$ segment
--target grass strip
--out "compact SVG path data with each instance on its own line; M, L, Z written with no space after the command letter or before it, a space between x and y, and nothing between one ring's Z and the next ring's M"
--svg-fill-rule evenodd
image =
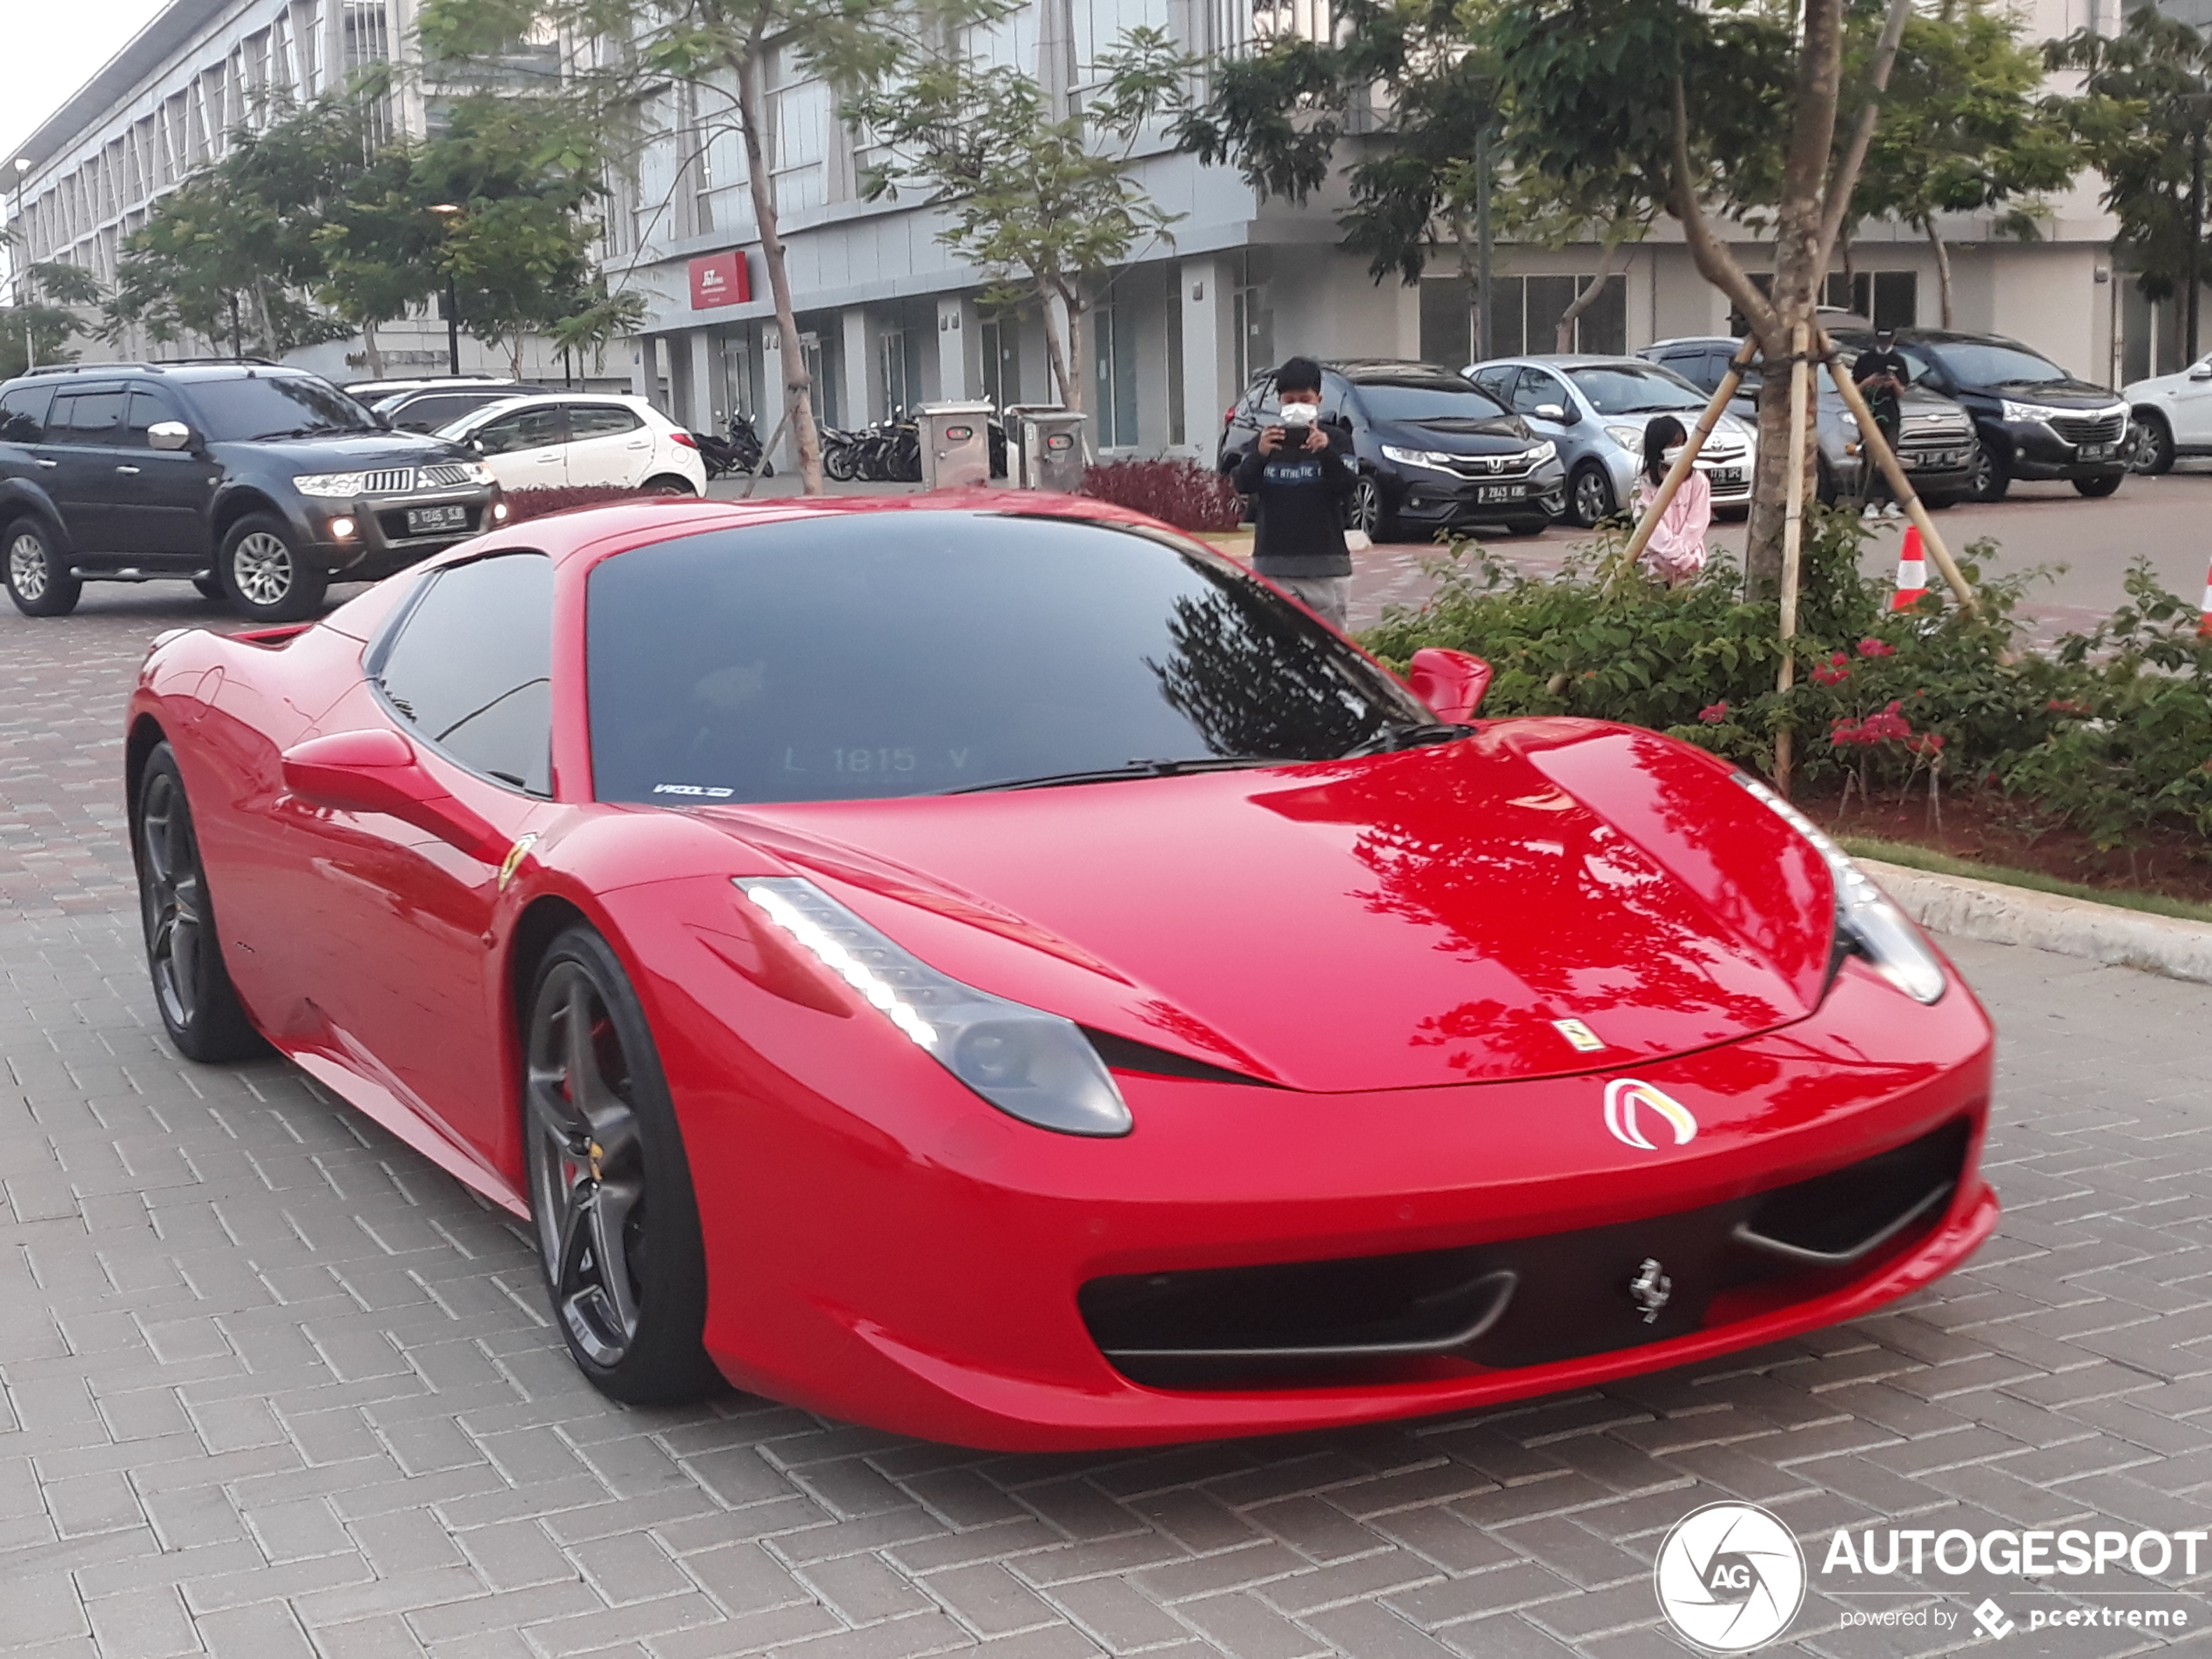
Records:
M1845 835L1836 838L1851 855L1876 860L1933 873L1969 878L2177 919L2212 923L2212 906L2152 894L2097 888L2034 871L1977 862L1914 844L1871 837Z

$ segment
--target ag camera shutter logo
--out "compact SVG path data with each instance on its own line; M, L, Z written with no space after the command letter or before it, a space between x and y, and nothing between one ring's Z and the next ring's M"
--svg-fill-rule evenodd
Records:
M1676 1631L1694 1646L1710 1653L1740 1654L1764 1646L1785 1632L1801 1608L1806 1583L1805 1558L1790 1529L1770 1512L1754 1505L1724 1502L1701 1507L1676 1523L1661 1544L1654 1570L1654 1587L1661 1609Z

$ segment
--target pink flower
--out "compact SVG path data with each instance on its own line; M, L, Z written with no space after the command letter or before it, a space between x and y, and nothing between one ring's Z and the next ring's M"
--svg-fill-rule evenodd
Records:
M1698 718L1703 723L1716 726L1725 722L1730 715L1730 705L1724 700L1706 706L1699 711Z
M1877 638L1870 637L1858 641L1858 651L1862 657L1877 658L1892 656L1895 654L1894 647Z
M1838 666L1831 664L1816 665L1811 671L1811 678L1817 684L1826 685L1835 685L1851 678L1851 670L1847 666Z

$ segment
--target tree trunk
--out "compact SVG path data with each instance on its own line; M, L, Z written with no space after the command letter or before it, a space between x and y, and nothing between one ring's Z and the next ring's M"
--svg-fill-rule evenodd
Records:
M1952 269L1946 244L1932 214L1923 221L1922 227L1932 246L1936 262L1939 282L1941 327L1947 330L1953 327L1953 300Z
M1613 261L1623 246L1617 239L1603 245L1598 273L1590 286L1579 294L1562 315L1556 327L1554 350L1561 354L1574 351L1573 340L1575 324L1584 311L1602 295L1613 273Z
M1847 232L1839 239L1840 260L1847 298L1852 300L1856 298L1856 275L1853 238Z
M1057 387L1064 408L1077 408L1070 391L1072 386L1069 354L1063 342L1054 304L1055 287L1043 273L1034 273L1036 284L1041 320L1045 339L1049 369L1053 385Z
M373 320L364 320L361 327L364 346L364 365L367 370L367 378L374 381L384 379L381 354L376 334L376 323Z
M809 496L825 494L820 441L811 403L811 380L798 329L770 173L762 138L763 101L760 82L760 45L757 33L752 49L732 59L738 83L739 116L748 168L748 181L779 335L788 419L799 455L803 492Z

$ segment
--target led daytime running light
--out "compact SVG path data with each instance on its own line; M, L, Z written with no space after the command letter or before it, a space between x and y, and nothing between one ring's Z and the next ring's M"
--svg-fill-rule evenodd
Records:
M783 895L762 882L742 889L781 928L885 1015L920 1047L934 1053L939 1041L937 1031L881 978L853 957L837 940L796 908Z

